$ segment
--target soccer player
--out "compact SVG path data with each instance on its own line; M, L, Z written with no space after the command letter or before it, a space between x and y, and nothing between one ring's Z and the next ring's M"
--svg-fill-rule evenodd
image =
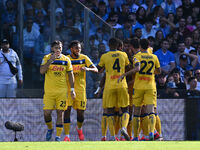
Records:
M74 85L74 77L72 69L72 67L70 59L62 54L62 43L59 41L55 41L51 43L51 47L52 53L49 54L44 56L42 63L40 67L40 73L45 75L44 95L43 100L44 108L43 106L44 112L44 117L48 130L46 135L46 139L47 141L51 140L52 135L53 131L52 121L52 117L51 115L53 110L56 109L57 114L56 129L56 136L55 140L60 142L60 138L63 128L63 114L67 107L67 83L66 76L68 75L69 80L71 87L71 91L70 91L72 99L73 98L75 98Z
M101 70L105 68L106 73L105 88L104 86L103 98L104 104L103 102L103 107L107 109L107 111L108 119L107 117L108 125L112 139L110 140L117 140L115 139L114 118L114 109L117 108L121 108L123 114L122 115L122 124L121 133L125 138L126 140L130 140L130 138L127 133L126 129L129 119L128 107L129 103L127 87L126 79L124 79L121 83L117 83L117 78L125 72L125 68L129 65L129 61L126 53L121 51L117 50L118 46L118 39L112 37L109 41L109 45L110 51L106 53L101 56L100 61L97 67L100 71Z
M134 116L133 120L134 136L134 140L138 140L139 132L140 121L141 109L142 105L145 105L146 107L147 121L149 122L145 125L149 125L149 139L152 140L154 139L154 134L153 134L155 127L156 120L154 111L154 107L156 104L156 95L157 97L156 90L155 77L155 73L157 74L161 73L160 64L156 55L148 53L147 51L149 44L148 40L143 38L140 42L141 52L136 54L133 60L133 62L134 68L119 77L118 81L122 81L125 76L136 73L135 75L134 88L134 93L133 97L134 101L133 100L134 108Z
M98 72L98 70L96 67L89 58L89 57L83 54L81 54L81 43L77 40L75 40L70 43L69 47L71 51L71 54L67 56L71 59L75 81L74 85L76 96L77 97L73 100L70 96L70 93L68 93L69 100L69 104L67 109L64 113L64 126L65 136L64 141L70 141L69 132L70 134L70 121L71 107L73 107L77 112L77 125L76 129L78 133L79 137L79 138L82 142L84 139L84 135L82 131L82 127L84 120L84 112L86 108L87 99L86 98L86 71Z

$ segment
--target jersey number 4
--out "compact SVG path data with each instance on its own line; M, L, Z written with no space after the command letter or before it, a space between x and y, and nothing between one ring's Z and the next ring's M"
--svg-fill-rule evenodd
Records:
M141 66L143 64L143 66L141 68L139 72L140 74L152 75L152 69L154 65L154 62L153 61L149 61L147 62L147 61L141 61ZM149 69L147 69L147 70L145 69L147 66L150 66ZM146 71L145 71L146 70Z
M117 70L117 72L120 72L120 69L119 58L117 58L114 63L112 68L114 69L112 70Z

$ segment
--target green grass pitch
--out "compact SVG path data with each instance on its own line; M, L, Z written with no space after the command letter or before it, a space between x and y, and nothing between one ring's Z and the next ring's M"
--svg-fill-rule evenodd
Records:
M85 142L0 142L0 150L200 150L200 141L147 141L143 142L141 141L137 141L131 142L133 141L127 142L126 141L120 142L117 141L113 142L104 142L98 141L100 142L92 141L90 141Z

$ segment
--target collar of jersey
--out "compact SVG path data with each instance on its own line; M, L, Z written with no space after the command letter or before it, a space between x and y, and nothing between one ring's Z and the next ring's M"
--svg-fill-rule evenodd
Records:
M111 49L113 50L109 50L112 51L118 51L115 49Z

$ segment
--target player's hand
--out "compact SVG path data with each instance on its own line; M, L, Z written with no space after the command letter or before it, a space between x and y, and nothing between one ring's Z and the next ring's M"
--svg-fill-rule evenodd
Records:
M71 91L71 98L74 99L76 98L76 94L75 91Z
M52 62L57 58L57 54L56 53L52 53L50 57L49 61Z
M121 75L118 79L117 81L118 83L123 80L124 76L125 75Z
M89 68L85 67L81 67L81 70L84 71L89 71Z

